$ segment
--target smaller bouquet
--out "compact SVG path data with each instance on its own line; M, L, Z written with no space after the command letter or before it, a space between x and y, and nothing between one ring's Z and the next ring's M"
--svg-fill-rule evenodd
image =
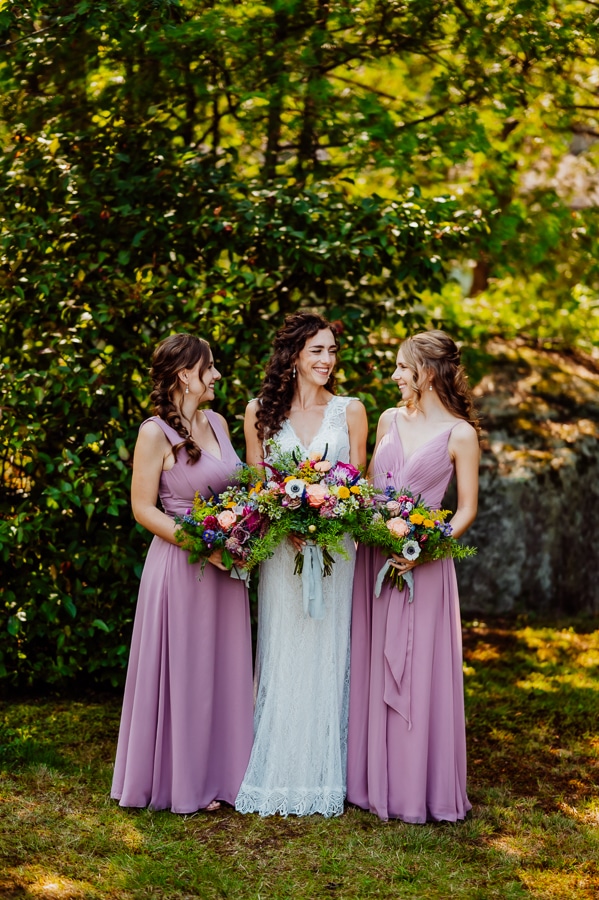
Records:
M377 547L386 555L399 554L409 561L428 562L444 558L462 559L476 554L476 548L460 544L452 535L451 524L444 521L451 511L445 510L433 510L424 504L420 496L415 497L408 489L397 490L390 485L375 498L374 506L369 516L362 520L358 538L362 543ZM413 572L409 571L402 575L388 561L379 573L375 588L375 595L379 597L382 584L386 582L402 590L406 581L409 591L409 603L413 598Z
M207 499L197 492L191 507L183 517L175 519L180 526L174 536L183 549L189 550L189 563L201 562L203 573L208 557L216 550L221 550L223 563L233 576L246 580L252 569L274 550L274 544L266 539L269 527L268 519L259 511L255 498L262 485L249 468L245 467L236 474L236 483L229 487L219 495L212 495Z

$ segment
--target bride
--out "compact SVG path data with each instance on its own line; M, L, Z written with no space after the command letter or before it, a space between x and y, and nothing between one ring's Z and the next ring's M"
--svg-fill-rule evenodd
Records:
M346 537L345 544L349 559L336 558L332 574L323 579L325 616L317 619L304 614L301 577L294 573L294 559L300 539L280 545L272 558L263 563L260 573L258 637L255 682L254 742L250 760L234 807L242 813L309 815L315 813L330 816L342 814L346 790L347 731L349 688L349 642L352 586L355 552L353 541ZM304 312L288 316L275 338L274 348L259 397L248 405L245 421L248 464L260 466L269 460L269 442L275 440L280 451L298 450L302 457L320 454L333 463L339 460L363 469L366 459L367 420L363 404L355 398L334 396L334 373L338 344L333 327L318 315Z

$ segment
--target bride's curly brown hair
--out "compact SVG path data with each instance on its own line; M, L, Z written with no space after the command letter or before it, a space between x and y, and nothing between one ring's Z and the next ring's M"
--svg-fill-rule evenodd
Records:
M185 369L191 369L200 363L199 374L200 380L212 361L210 347L206 340L185 333L170 335L158 345L153 353L150 373L153 383L153 389L150 396L155 414L168 423L182 438L181 442L173 446L173 453L176 460L178 450L185 447L188 457L188 465L197 462L201 456L201 449L192 438L190 429L191 423L184 417L182 409L182 389L178 373Z
M288 315L274 338L274 351L269 361L262 387L258 396L259 402L256 417L256 430L261 441L268 439L279 431L291 407L295 386L294 370L296 361L307 340L322 330L331 330L337 344L337 334L334 326L318 314L305 312ZM332 372L325 386L331 393L335 393L335 378Z
M417 383L419 372L423 369L431 374L431 383L444 406L454 415L467 421L473 426L479 436L481 431L466 374L461 362L460 350L451 337L442 331L432 330L413 335L402 342L400 348L404 358L412 374L412 388L416 397L416 406L420 400L422 392Z

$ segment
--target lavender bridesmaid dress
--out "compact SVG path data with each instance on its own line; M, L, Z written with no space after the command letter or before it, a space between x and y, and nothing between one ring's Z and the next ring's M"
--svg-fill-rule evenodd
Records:
M466 754L461 631L458 591L453 560L440 560L414 568L414 599L409 604L407 591L384 586L379 597L373 597L374 581L386 558L374 548L359 547L353 593L347 800L378 815L381 819L398 818L409 823L463 819L471 806L466 795ZM373 462L376 486L383 488L389 483L421 495L428 506L439 508L454 471L447 449L451 428L431 439L405 459L396 421L381 441Z
M200 580L200 564L189 565L187 552L155 535L148 551L140 585L126 683L111 796L123 806L169 809L177 813L192 813L218 799L233 804L247 765L253 740L253 697L250 620L246 586L208 563ZM239 460L216 414L205 412L220 445L221 459L204 450L198 463L187 465L187 452L180 448L174 468L162 473L159 492L162 505L168 516L182 515L190 506L196 491L216 493L225 487ZM177 432L157 416L153 418L173 445L182 441Z

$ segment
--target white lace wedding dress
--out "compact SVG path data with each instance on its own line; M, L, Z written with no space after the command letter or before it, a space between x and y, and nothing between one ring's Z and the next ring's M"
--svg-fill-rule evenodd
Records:
M242 813L310 815L316 812L328 817L343 813L346 785L347 734L349 691L349 648L351 603L355 550L353 541L346 536L345 543L349 559L337 556L332 574L323 579L325 615L321 620L304 614L301 576L294 574L294 550L288 541L280 545L272 558L263 563L260 571L258 639L255 685L254 743L248 767L235 803L235 809ZM349 460L350 451L346 409L352 398L333 397L327 405L320 429L308 447L302 446L289 421L285 420L276 440L283 451L299 448L302 455L319 452L332 462Z

